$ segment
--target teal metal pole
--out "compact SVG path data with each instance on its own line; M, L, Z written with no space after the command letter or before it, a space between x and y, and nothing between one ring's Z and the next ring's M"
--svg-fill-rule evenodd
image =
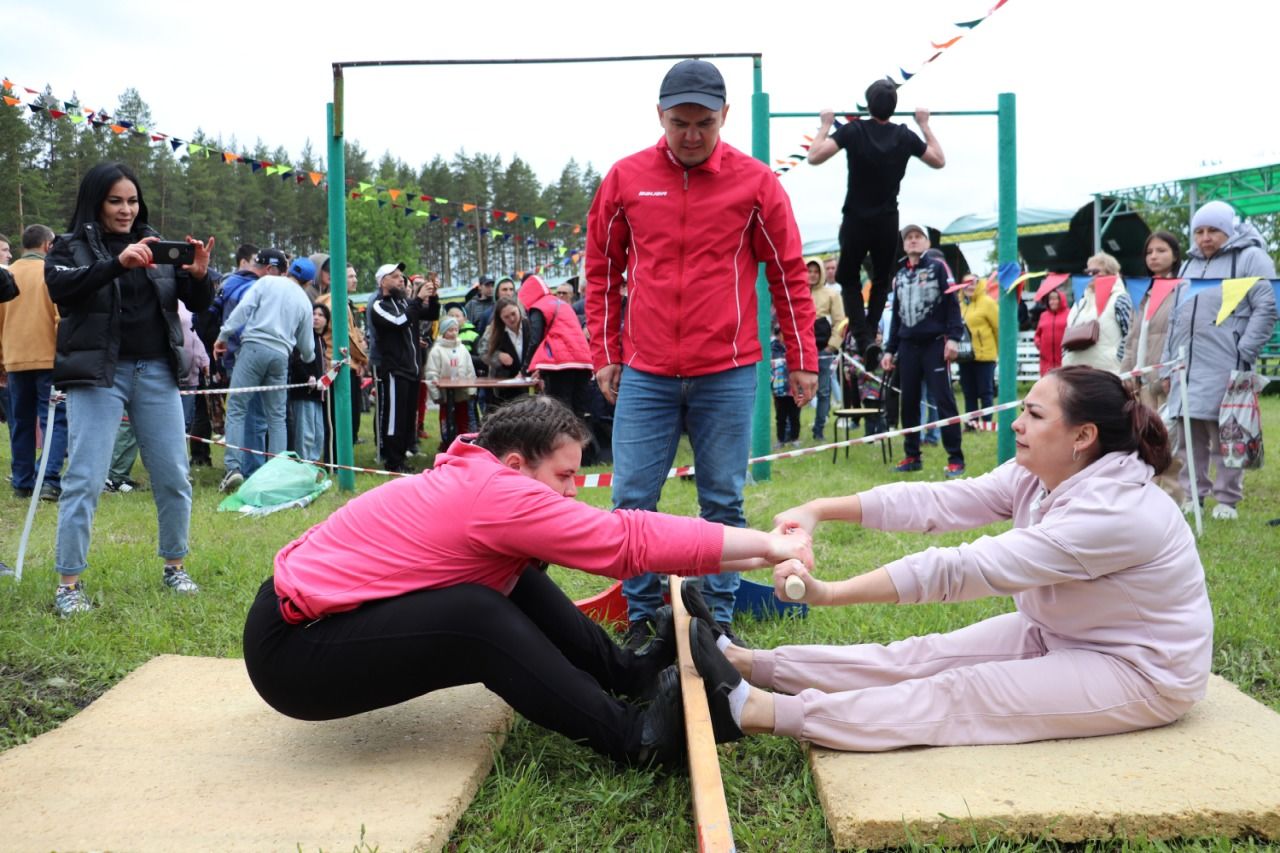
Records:
M756 285L759 334L763 356L756 369L756 392L752 424L752 455L756 457L767 455L771 448L771 418L772 398L770 376L770 317L771 303L764 263L758 265ZM754 77L754 89L752 97L752 155L767 165L770 157L769 126L769 96L762 89L762 58L756 55L753 59ZM751 474L757 482L768 481L771 476L771 462L760 462L752 465Z
M1008 288L1008 284L1018 275L1017 220L1016 112L1016 99L1014 93L1001 93L998 97L999 206L998 253L1002 293L999 302L999 403L1016 400L1018 317L1016 288ZM1011 426L1016 414L1012 409L997 413L997 453L1000 464L1014 457L1016 450Z
M332 337L335 355L349 346L347 276L345 161L344 141L342 127L342 76L340 67L334 66L334 102L327 105L328 153L328 202L330 250L330 282ZM354 391L351 367L344 363L330 392L333 396L334 428L337 464L351 467L354 463L351 413L351 396ZM337 473L339 489L343 491L355 491L354 471L340 468Z

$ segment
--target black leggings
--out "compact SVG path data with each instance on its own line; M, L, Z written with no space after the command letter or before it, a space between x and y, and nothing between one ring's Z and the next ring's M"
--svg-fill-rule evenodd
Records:
M248 615L244 633L244 657L252 684L266 702L281 713L302 720L335 719L389 706L444 688L479 682L502 698L524 717L624 763L634 760L640 751L643 708L610 695L642 696L669 660L653 660L620 648L606 631L582 614L543 570L527 568L508 597L485 586L469 584L414 592L374 602L309 623L289 624L281 618L272 578L265 580Z

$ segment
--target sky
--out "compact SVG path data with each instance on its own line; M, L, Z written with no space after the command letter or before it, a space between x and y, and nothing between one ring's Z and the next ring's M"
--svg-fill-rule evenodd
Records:
M15 83L111 111L125 88L136 88L151 109L155 129L185 139L200 129L225 141L283 146L296 158L307 141L324 157L327 103L333 100L332 63L359 61L628 56L660 54L761 53L763 85L773 112L811 112L814 117L772 120L771 157L782 160L816 130L819 109L853 110L870 81L901 68L918 73L899 90L899 110L995 110L999 92L1017 95L1018 206L1075 210L1099 192L1280 161L1280 111L1274 107L1272 61L1280 4L1241 1L1011 0L970 31L954 25L985 16L996 0L689 3L649 0L643 3L553 2L424 3L387 0L326 20L319 4L279 0L257 15L229 6L135 0L41 3L9 0L0 72ZM657 89L670 60L589 64L349 68L345 74L346 135L375 158L386 152L414 166L461 151L523 158L545 183L555 180L570 156L604 174L613 162L658 140ZM948 163L940 172L913 161L902 184L902 219L942 228L960 215L994 213L997 202L996 118L939 116L931 121ZM816 167L803 164L782 176L805 241L836 237L847 177L843 156ZM727 79L730 111L722 138L739 149L751 151L751 60L715 59ZM927 66L931 44L965 36Z

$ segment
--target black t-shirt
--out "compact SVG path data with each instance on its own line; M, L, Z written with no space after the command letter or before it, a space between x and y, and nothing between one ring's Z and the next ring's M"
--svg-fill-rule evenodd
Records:
M162 313L155 286L147 275L145 269L126 270L118 277L121 298L120 335L120 357L134 360L168 358L170 353L167 324ZM106 234L103 239L107 250L116 257L138 238L133 235Z
M923 156L927 144L906 126L890 122L884 123L869 119L852 121L841 126L832 137L838 146L845 150L848 160L848 190L842 212L847 215L867 217L896 212L900 183L911 156Z

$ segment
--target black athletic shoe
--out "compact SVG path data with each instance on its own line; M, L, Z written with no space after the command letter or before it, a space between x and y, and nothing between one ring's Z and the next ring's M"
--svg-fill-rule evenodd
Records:
M686 610L692 618L699 619L703 621L714 630L715 636L719 636L720 628L704 599L699 586L686 581L681 584L681 595Z
M743 733L732 717L729 706L729 693L743 681L741 676L716 645L716 637L708 623L695 617L690 624L690 640L692 656L699 674L703 679L716 743L724 743L743 738Z
M682 698L677 668L673 665L660 672L656 696L643 713L641 744L634 763L640 766L656 765L671 770L677 770L682 764L686 749Z
M649 624L652 631L652 639L640 650L634 653L639 657L649 658L662 661L661 666L665 667L675 661L676 649L674 626L674 617L672 609L669 605L664 605L655 612L655 617Z
M732 644L742 648L749 648L748 644L735 634L732 628L732 622L720 622L715 623L718 635L726 636Z
M654 634L654 620L650 618L642 618L630 623L624 638L623 647L628 650L635 652L639 652L647 645Z

